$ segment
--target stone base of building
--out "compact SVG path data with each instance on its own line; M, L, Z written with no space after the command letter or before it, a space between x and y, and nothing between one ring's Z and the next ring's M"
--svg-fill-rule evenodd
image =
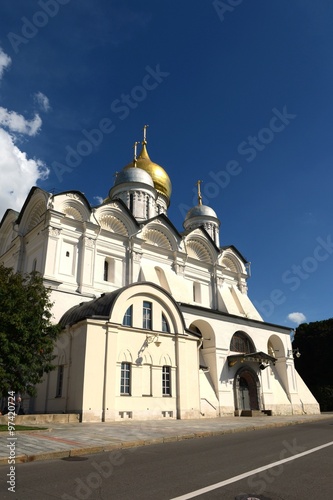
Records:
M139 421L175 419L197 419L201 418L199 410L182 410L178 411L174 408L170 409L158 408L153 410L109 410L105 412L83 411L80 418L81 422L109 422L133 420Z
M30 425L32 424L37 425L43 425L53 423L76 423L80 421L80 415L77 413L71 413L69 414L39 414L17 415L15 418L15 425ZM8 415L0 416L0 424L7 425L8 419Z

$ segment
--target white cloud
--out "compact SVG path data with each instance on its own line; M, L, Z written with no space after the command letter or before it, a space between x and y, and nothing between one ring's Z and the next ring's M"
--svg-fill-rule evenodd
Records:
M41 92L40 91L34 94L34 99L36 103L37 103L41 110L42 111L47 112L51 109L49 100L47 96Z
M0 107L0 126L7 128L11 131L32 136L36 135L39 131L42 124L42 120L38 114L35 114L34 118L30 121L26 119L21 115L13 111L8 111L6 108Z
M24 151L21 151L17 145L17 140L23 135L31 136L36 136L40 130L42 123L40 116L36 113L34 117L30 120L26 119L23 115L9 110L4 107L0 106L0 184L1 188L0 207L0 220L7 208L11 208L18 211L20 210L32 186L36 185L38 180L45 180L49 174L49 170L41 160L35 158L29 159ZM0 80L5 70L11 64L11 58L0 49ZM49 110L49 102L46 96L39 91L35 96L35 100L43 111Z
M11 64L11 59L0 47L0 79L1 79L5 69Z
M26 153L23 152L15 145L13 137L6 131L0 128L0 184L1 188L0 207L0 220L8 207L19 211L22 207L30 188L36 184L38 180L43 180L48 176L49 172L48 168L39 159L28 159Z
M99 196L94 196L93 199L96 200L97 204L100 205L103 203L104 200L105 199Z
M294 323L299 324L306 322L306 317L303 313L299 312L294 312L289 314L288 314L287 318Z

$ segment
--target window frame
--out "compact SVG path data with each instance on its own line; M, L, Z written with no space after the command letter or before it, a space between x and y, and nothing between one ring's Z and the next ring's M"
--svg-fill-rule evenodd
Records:
M152 302L148 301L143 301L143 305L142 312L143 312L142 325L143 329L150 330L154 329L153 328L153 317L152 319L153 311L153 306ZM149 314L147 314L147 311L149 311ZM149 304L148 305L148 306L145 305Z
M133 326L133 305L130 305L125 312L122 323L122 326L126 326L131 327ZM129 323L127 322L128 320L129 322ZM129 321L128 319L129 317Z
M127 362L123 361L125 362L121 362L120 373L120 395L123 396L131 396L131 386L132 370L131 363Z
M236 331L233 335L230 342L230 351L235 352L243 353L247 354L255 352L255 346L252 340L245 332L241 331Z
M167 365L163 365L162 368L162 396L165 397L170 397L172 396L171 383L171 366Z
M161 331L165 333L171 333L170 331L170 327L169 322L167 318L163 312L162 313L161 318L162 326Z

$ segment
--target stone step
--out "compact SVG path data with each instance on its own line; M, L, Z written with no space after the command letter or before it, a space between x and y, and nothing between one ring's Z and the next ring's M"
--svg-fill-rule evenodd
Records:
M240 415L240 416L249 417L270 416L272 415L272 410L241 410Z

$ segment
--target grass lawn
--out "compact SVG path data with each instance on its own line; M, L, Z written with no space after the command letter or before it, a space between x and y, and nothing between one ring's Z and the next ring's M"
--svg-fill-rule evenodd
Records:
M15 425L15 431L21 431L40 430L45 430L48 429L43 427L29 426L19 425ZM8 432L8 425L6 424L0 424L0 432Z

